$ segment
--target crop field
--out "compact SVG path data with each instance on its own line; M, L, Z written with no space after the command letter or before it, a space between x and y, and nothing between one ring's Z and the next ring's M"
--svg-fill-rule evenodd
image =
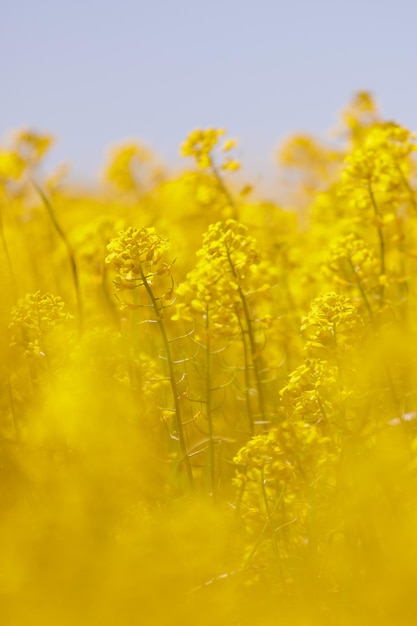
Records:
M37 131L18 131L0 147L0 625L5 626L106 626L155 625L296 626L405 625L417 623L417 425L417 168L415 135L397 123L382 119L371 95L361 91L341 113L339 126L332 142L305 135L294 136L278 149L282 202L264 201L238 160L239 144L222 129L196 129L183 139L183 172L173 176L147 146L125 142L111 149L99 184L87 188L67 181L64 170L48 171L45 161L54 139Z

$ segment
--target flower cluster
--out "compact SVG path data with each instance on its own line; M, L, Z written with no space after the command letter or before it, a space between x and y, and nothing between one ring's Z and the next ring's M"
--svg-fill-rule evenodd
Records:
M10 182L15 184L22 179L25 171L33 171L39 164L43 160L53 143L53 137L50 135L38 133L28 129L17 132L13 134L11 144L9 148L0 148L0 188Z
M350 299L334 292L330 292L315 299L312 303L308 315L303 318L301 328L306 337L305 352L307 357L331 360L338 357L351 347L359 338L363 323L357 309Z
M105 259L105 263L114 269L116 273L115 281L116 293L125 292L132 292L132 298L130 302L122 298L122 308L128 307L133 308L140 306L137 299L135 288L140 287L145 287L149 294L150 287L160 289L152 296L157 301L171 301L173 297L173 283L171 273L171 265L164 260L165 254L169 247L169 242L157 234L154 228L143 228L137 229L130 227L125 230L120 231L117 237L113 238L107 246L108 253Z
M254 239L248 235L248 227L230 218L224 222L218 222L210 226L203 239L203 245L199 256L205 256L213 262L222 262L229 265L229 270L238 281L243 281L247 277L251 267L259 263L258 253L257 252Z
M25 162L16 152L9 150L0 150L0 183L9 179L14 180L19 179L24 170L25 166Z
M325 273L329 273L333 281L338 285L347 289L357 289L369 313L370 311L370 300L376 291L383 283L385 276L380 275L380 263L373 252L362 238L353 233L340 236L331 243L324 267Z
M351 102L342 113L342 118L344 125L348 128L352 145L357 146L362 142L370 127L374 126L379 121L379 114L377 105L373 97L369 92L361 91L356 94Z
M163 177L163 169L154 156L148 149L139 143L135 142L128 142L113 149L110 156L110 161L104 172L104 176L105 180L112 184L116 190L126 192L144 191L148 187L161 181Z
M408 194L407 181L410 170L410 156L416 149L413 135L406 129L393 123L384 123L371 127L362 144L355 149L346 159L347 166L342 176L343 194L351 194L351 200L356 203L358 208L363 210L369 207L375 212L375 203L380 207L386 207L382 213L389 213L395 211L404 196Z
M362 280L374 272L377 267L377 261L373 253L362 238L353 233L340 236L331 243L327 260L327 264L331 271L335 273L342 281L344 277L354 274Z
M338 374L337 367L319 359L306 359L304 363L298 367L291 373L285 386L280 390L281 406L281 413L288 418L314 423L327 422L334 419L334 415L339 412L338 399Z
M26 296L18 301L11 311L11 321L9 325L9 329L11 334L11 346L20 346L24 348L24 352L26 356L45 356L45 348L44 343L45 335L56 326L61 324L71 318L70 314L64 310L65 304L61 298L50 293L42 293L38 291L33 294L26 294Z
M218 144L220 137L225 134L225 130L209 128L204 130L197 129L191 132L181 147L181 156L187 157L188 156L194 157L199 168L206 169L214 166L212 154L213 150ZM227 157L225 162L221 165L221 169L234 171L240 169L240 164L231 158ZM224 152L228 152L236 145L236 141L231 139L226 139L221 149Z
M150 282L154 276L169 273L171 267L163 261L164 254L170 248L167 240L157 235L154 228L143 228L137 229L130 227L125 230L120 231L117 237L113 238L107 246L108 253L105 262L116 270L118 280L123 286L132 287L143 281L145 276Z
M219 137L225 133L225 129L210 129L205 130L197 129L191 132L181 147L181 155L185 157L190 156L195 158L198 166L203 169L207 168L211 165L210 154L219 141Z
M235 455L234 462L237 466L235 484L238 490L241 511L249 537L256 542L262 537L262 549L252 545L249 554L251 558L264 567L281 559L285 560L296 554L301 555L308 544L310 518L318 512L313 512L312 505L317 493L321 493L321 497L332 489L333 475L338 462L337 450L330 438L323 434L316 425L301 421L288 420L283 422L269 433L255 436Z
M259 263L259 259L254 239L248 235L247 227L233 220L229 219L224 222L218 222L210 226L203 238L203 245L197 253L198 261L195 267L187 276L186 281L179 286L177 292L181 299L176 306L177 311L174 319L181 318L191 320L202 316L209 325L210 331L223 336L234 336L239 330L239 310L242 305L241 298L250 288L250 276L252 268Z
M28 129L20 131L15 135L15 145L17 153L22 157L29 166L33 166L42 160L52 146L54 140L52 136L47 134L41 134Z

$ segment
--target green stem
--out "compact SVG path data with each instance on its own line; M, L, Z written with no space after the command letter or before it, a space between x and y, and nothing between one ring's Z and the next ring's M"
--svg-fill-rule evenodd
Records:
M266 421L265 405L261 378L258 365L260 357L259 351L255 341L250 313L247 301L240 284L240 278L232 261L228 247L226 244L226 248L229 264L237 283L237 288L240 300L242 304L246 326L246 330L248 335L251 353L251 359L255 376L255 383L257 389L260 413L264 422Z
M10 404L11 411L16 437L19 441L21 438L21 433L18 419L16 413L14 400L12 387L11 383L10 376L8 376L8 389Z
M264 471L262 467L261 472L261 484L262 494L265 506L266 513L269 527L271 532L271 537L273 545L277 558L279 555L278 547L274 530L272 514L270 508L266 491L266 486L265 488L266 481L264 475Z
M32 183L42 200L46 210L57 233L63 242L67 252L70 263L71 270L76 296L77 307L80 330L83 328L83 309L80 288L78 271L75 259L75 255L69 240L56 218L54 210L49 200L41 188L33 180Z
M233 218L237 220L238 214L238 209L235 201L231 195L224 182L223 179L215 165L213 159L209 156L210 163L210 167L211 171L217 182L220 189L228 202L233 209L234 215L233 213Z
M17 285L12 264L7 244L4 232L4 228L1 210L0 211L0 235L6 259L7 265L9 270L11 287L12 293L15 300L17 299L17 289L16 285Z
M373 313L371 309L369 301L365 292L361 281L355 269L351 258L349 256L348 261L349 263L352 271L355 277L356 282L362 298L367 309L370 319L371 323L374 324L374 318Z
M188 478L191 486L193 486L193 475L189 457L185 440L184 428L181 415L180 397L176 381L174 364L171 352L170 344L159 306L148 281L143 271L142 267L139 267L142 283L146 290L156 316L156 321L158 325L161 335L167 359L169 376L174 404L176 420L176 426L180 447Z
M250 366L249 361L247 344L246 339L246 333L239 315L237 313L237 317L243 344L244 360L245 391L245 395L248 417L250 431L250 435L253 436L254 432L254 421L250 397L250 389L251 383L249 373L249 368Z
M378 223L377 229L379 241L380 253L380 274L384 276L386 272L385 261L385 242L382 228L380 222L381 215L375 200L370 180L368 186L369 193L375 216L376 216ZM383 299L384 291L384 286L381 284L380 291L381 300Z
M403 184L408 193L410 201L415 212L416 214L417 212L417 203L415 195L415 193L400 166L397 161L396 166L399 173Z
M211 495L214 499L215 493L215 469L214 438L214 432L212 416L211 389L211 342L209 326L209 308L207 304L206 309L206 322L205 326L206 330L206 375L205 379L206 385L206 410L209 433L209 444L208 453L211 490Z

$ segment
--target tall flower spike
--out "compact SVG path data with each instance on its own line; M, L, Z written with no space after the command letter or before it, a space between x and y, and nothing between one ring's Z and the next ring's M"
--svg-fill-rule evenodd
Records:
M190 485L193 485L193 476L182 419L181 405L174 360L169 339L162 314L163 309L172 303L164 304L164 300L172 301L173 291L173 280L171 274L171 266L164 261L164 255L169 246L169 241L157 235L154 228L145 228L135 229L130 227L122 232L107 245L109 254L104 261L110 265L117 271L117 277L115 282L117 290L126 289L133 291L137 287L143 287L147 298L147 304L143 305L153 312L153 321L157 323L164 348L174 408L176 429L177 434L173 438L178 439L182 458ZM155 279L160 277L167 277L171 281L168 291L158 293ZM132 303L123 302L122 306L137 309L142 306L134 300Z

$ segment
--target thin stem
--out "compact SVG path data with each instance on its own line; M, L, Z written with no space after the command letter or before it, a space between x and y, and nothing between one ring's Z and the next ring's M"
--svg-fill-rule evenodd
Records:
M256 344L253 332L252 322L247 301L240 284L240 278L232 261L228 246L226 244L226 248L228 259L233 275L236 279L238 292L243 308L244 316L246 324L246 329L249 339L251 354L251 358L255 376L255 381L258 394L259 408L263 421L266 421L265 405L261 379L258 365L260 357L259 351Z
M10 405L12 416L16 437L19 441L21 438L21 432L18 419L16 413L14 400L12 387L10 379L10 376L8 376L8 391L9 395Z
M10 280L11 288L13 295L14 299L17 299L17 289L16 285L17 285L12 264L4 232L4 228L2 214L0 209L0 236L2 243L10 276Z
M205 327L206 331L206 374L205 378L206 386L206 411L209 433L209 444L208 453L210 477L211 489L211 494L214 499L215 492L215 469L214 438L214 432L212 416L211 389L211 340L209 326L209 308L207 304L206 309Z
M161 314L160 308L141 266L140 271L142 282L146 290L156 317L156 321L158 325L161 335L167 359L168 369L170 382L174 404L176 420L176 427L181 451L185 465L188 478L191 486L193 486L193 476L190 461L187 450L185 439L184 428L181 415L180 397L176 381L174 365L169 341L164 323Z
M223 194L232 208L234 212L233 218L237 220L238 214L238 209L235 201L224 183L223 179L214 163L214 162L211 156L209 157L210 163L210 167L213 174Z
M399 173L403 184L408 193L410 201L415 212L416 214L417 212L417 201L415 195L415 193L400 166L398 162L396 164L397 170Z
M265 484L266 486L266 481L263 468L261 470L261 482L262 494L265 506L267 517L268 522L271 532L272 543L277 556L279 556L278 548L275 534L273 526L273 520L272 515L269 504Z
M385 261L385 242L382 228L380 222L381 215L375 200L370 180L368 183L368 189L370 197L374 212L378 222L377 229L379 241L380 253L380 274L384 276L386 272ZM380 290L381 300L383 299L384 291L384 287L385 286L381 285Z
M53 225L58 234L65 246L70 263L71 270L76 296L77 307L80 329L81 331L83 327L83 311L78 272L73 249L69 241L67 236L57 220L54 210L49 200L41 188L32 180L33 185L40 196Z
M254 432L254 421L252 412L252 408L250 398L250 390L249 361L247 344L246 339L246 333L239 315L237 313L237 317L242 339L244 355L244 361L245 369L244 367L245 385L245 394L248 417L250 431L250 435L253 436Z
M374 318L373 313L371 309L369 301L365 292L361 281L355 269L351 258L349 257L348 256L348 261L355 278L356 282L362 298L367 309L370 319L371 323L374 324Z
M254 544L249 554L246 558L244 563L245 567L248 567L250 563L258 549L269 527L273 533L279 530L296 522L297 518L289 521L282 524L277 528L273 528L271 525L271 520L269 519L265 522L263 527ZM279 493L270 516L275 515L275 514L283 499L285 491L285 483L281 489L280 493Z

